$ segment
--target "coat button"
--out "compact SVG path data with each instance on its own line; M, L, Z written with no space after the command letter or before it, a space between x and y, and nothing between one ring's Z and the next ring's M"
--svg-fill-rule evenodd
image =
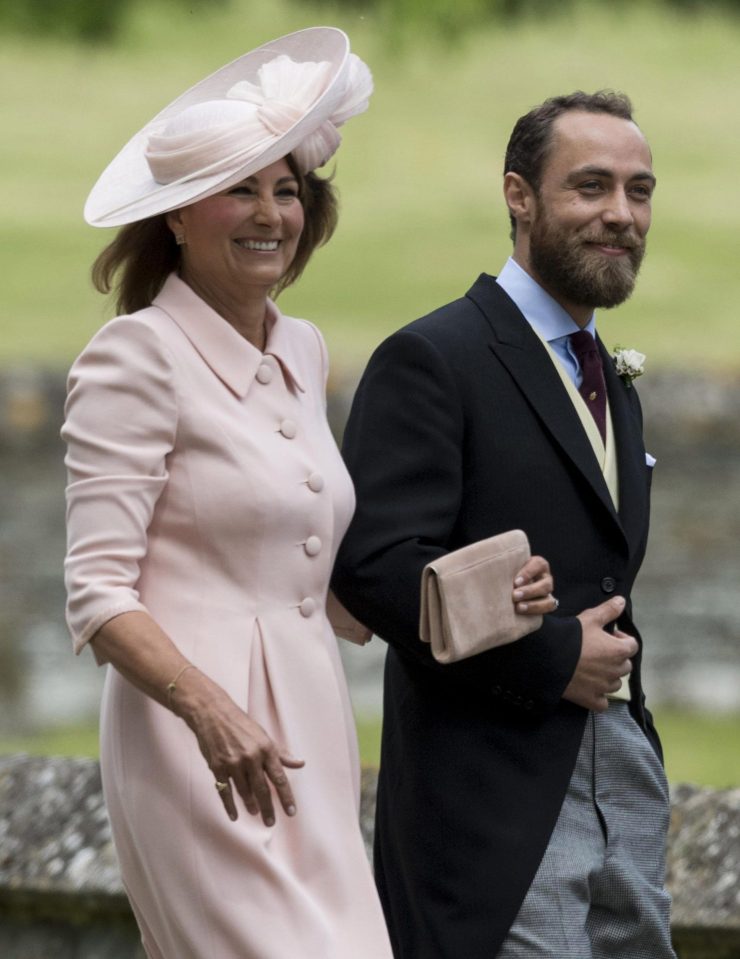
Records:
M304 545L304 549L307 555L312 557L317 555L320 553L322 546L322 540L316 535L309 536Z
M316 601L311 597L305 597L299 605L299 609L300 613L304 618L308 618L312 616L316 609Z
M294 439L297 433L297 428L295 422L289 419L285 419L280 423L279 431L286 439Z
M600 585L602 590L605 594L610 594L614 592L616 588L616 580L612 577L608 576L603 578Z
M258 382L264 385L270 383L273 375L273 371L269 365L263 363L263 364L258 367L256 374L256 378Z
M312 472L308 478L307 483L310 490L316 493L318 493L322 491L324 487L324 478L319 472Z

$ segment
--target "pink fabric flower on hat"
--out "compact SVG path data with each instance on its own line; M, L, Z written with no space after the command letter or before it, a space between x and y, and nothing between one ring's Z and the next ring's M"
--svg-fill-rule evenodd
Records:
M227 92L227 98L244 100L257 106L257 115L268 130L275 135L283 135L296 123L324 92L332 78L331 64L327 62L296 62L284 54L263 65L258 72L258 83L240 81ZM336 128L353 116L366 110L373 87L372 76L367 66L354 54L349 55L345 82L337 90L337 107L330 117L293 149L292 153L301 171L305 173L324 165L338 149L342 138Z

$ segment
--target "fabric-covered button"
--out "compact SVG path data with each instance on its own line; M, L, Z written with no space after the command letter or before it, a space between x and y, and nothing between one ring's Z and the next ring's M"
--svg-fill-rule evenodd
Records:
M256 374L256 378L258 382L264 385L268 384L272 380L273 372L270 366L266 364L263 364L258 367Z
M614 592L616 588L616 582L614 578L610 576L605 576L602 580L600 585L602 590L605 594L610 594Z
M295 422L289 419L284 419L281 423L279 429L280 433L287 439L294 439L297 433L297 428Z
M304 549L307 555L312 557L318 555L322 547L321 539L315 535L309 536L304 545Z
M310 490L316 493L318 493L322 491L324 487L324 480L323 475L317 472L312 472L308 478L307 483Z
M307 597L303 599L299 605L299 611L303 617L308 618L313 615L316 609L316 601L311 597Z

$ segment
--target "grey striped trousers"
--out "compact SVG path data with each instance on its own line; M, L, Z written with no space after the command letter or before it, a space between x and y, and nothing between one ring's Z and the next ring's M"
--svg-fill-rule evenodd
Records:
M626 702L612 701L606 713L591 713L565 802L541 864L518 915L496 959L676 959L670 940L670 899L664 887L665 845L669 814L668 790L664 772L648 741L630 715Z

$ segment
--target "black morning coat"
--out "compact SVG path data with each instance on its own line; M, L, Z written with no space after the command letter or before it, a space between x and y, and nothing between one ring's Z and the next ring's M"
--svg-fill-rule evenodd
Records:
M387 339L375 352L359 385L344 436L343 453L357 490L357 510L339 553L332 585L345 607L389 644L385 670L383 735L376 824L375 870L397 959L493 959L513 921L540 862L559 812L583 734L587 710L561 699L579 658L581 634L577 613L619 593L629 600L618 626L641 641L633 622L629 595L644 554L648 530L650 474L643 445L641 409L636 391L620 379L600 343L618 456L619 508L616 512L588 438L550 357L509 296L484 273L464 297L408 325ZM539 630L514 643L455 664L438 665L418 636L421 568L441 554L513 527L526 531L533 551L549 559L561 608ZM660 756L660 745L640 685L641 642L631 678L631 712Z

